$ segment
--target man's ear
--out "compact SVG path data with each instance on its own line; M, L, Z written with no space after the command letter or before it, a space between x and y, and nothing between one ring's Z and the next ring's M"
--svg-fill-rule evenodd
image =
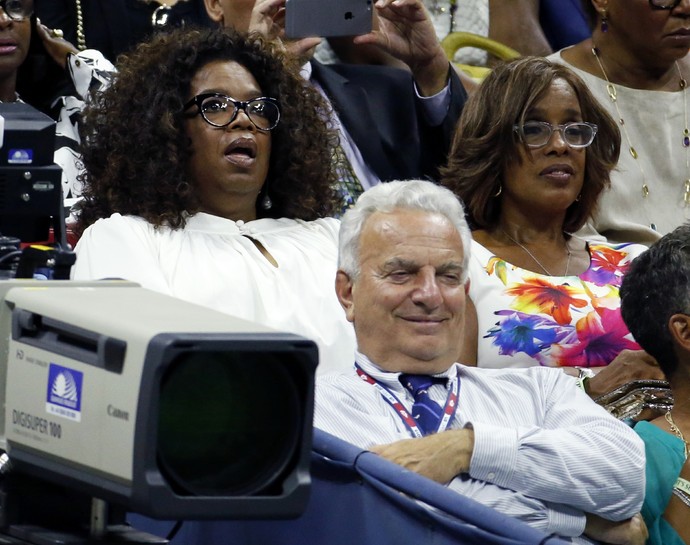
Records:
M224 27L224 15L221 3L221 0L204 0L205 9L210 19Z
M675 343L684 351L690 353L690 316L678 313L671 316L669 320L669 329L673 338Z
M336 274L335 287L336 294L341 305L345 311L347 320L354 323L354 303L353 299L354 283L348 274L341 270L338 270Z

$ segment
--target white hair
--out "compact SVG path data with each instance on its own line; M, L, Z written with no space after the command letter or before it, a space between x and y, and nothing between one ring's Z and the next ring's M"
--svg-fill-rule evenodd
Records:
M407 181L393 181L379 184L364 192L358 199L354 206L347 210L342 219L339 235L339 256L338 267L353 279L357 278L360 272L359 254L361 231L368 218L375 212L390 213L397 209L408 209L440 214L444 216L453 224L461 238L463 249L462 277L463 283L467 278L472 236L466 220L463 205L451 191L432 182L423 180L409 180Z

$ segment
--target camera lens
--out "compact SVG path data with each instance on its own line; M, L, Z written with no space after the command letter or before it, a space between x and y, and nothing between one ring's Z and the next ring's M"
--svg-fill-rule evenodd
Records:
M161 383L158 440L158 458L162 470L177 493L209 496L222 495L280 494L282 490L269 490L271 486L294 460L301 438L301 414L299 390L294 378L287 370L292 355L258 352L220 352L198 353L192 352L178 357L170 366Z

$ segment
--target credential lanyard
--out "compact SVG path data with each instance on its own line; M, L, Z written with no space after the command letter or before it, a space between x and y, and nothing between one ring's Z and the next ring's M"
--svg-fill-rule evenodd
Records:
M424 436L413 416L409 413L401 401L385 386L366 373L356 362L355 368L358 375L361 379L375 387L384 399L393 408L414 437L422 437ZM457 407L457 401L459 396L460 384L459 378L457 376L452 379L443 412L443 416L436 432L444 431L447 427L451 419L455 414Z

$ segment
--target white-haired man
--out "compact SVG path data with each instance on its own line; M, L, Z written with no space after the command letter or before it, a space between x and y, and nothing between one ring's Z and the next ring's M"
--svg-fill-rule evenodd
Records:
M450 191L423 180L382 184L366 191L342 219L336 292L349 320L354 324L358 347L352 372L323 376L318 383L315 426L404 466L542 530L585 543L600 540L608 543L643 544L647 532L638 514L644 495L644 450L634 432L589 399L566 374L557 369L492 370L467 367L456 363L461 353L468 283L467 272L471 236L462 205Z

